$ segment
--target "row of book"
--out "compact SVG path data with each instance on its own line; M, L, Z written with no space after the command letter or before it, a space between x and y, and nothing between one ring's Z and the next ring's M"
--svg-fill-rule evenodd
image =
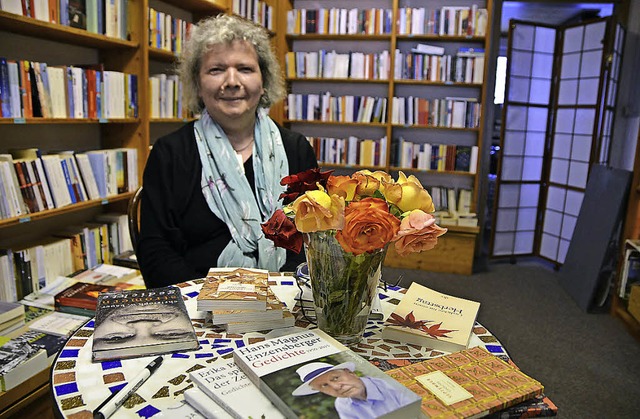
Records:
M113 71L105 70L103 65L55 66L40 62L0 58L0 84L1 116L7 118L29 118L33 117L56 118L82 118L99 119L134 118L138 116L138 96L137 75Z
M391 165L396 167L436 171L450 171L465 172L475 174L477 170L478 146L459 145L451 144L433 144L423 141L417 142L405 140L402 136L392 141Z
M419 44L409 52L405 54L396 48L395 57L394 79L400 79L421 80L437 82L482 83L484 78L484 49L460 48L455 56L449 55L444 55L444 48ZM443 52L438 54L429 51Z
M436 186L432 186L427 188L432 198L435 209L434 217L441 218L446 215L448 217L454 217L460 215L467 215L471 214L471 210L472 190L464 188L456 188Z
M69 276L76 272L84 271L106 263L111 264L115 256L132 249L128 228L128 220L126 214L106 213L97 216L93 222L69 226L56 232L36 244L27 244L9 249L2 249L0 257L0 301L19 301L33 293L37 293L49 287L60 276Z
M440 127L455 128L475 128L479 127L480 121L481 105L476 98L464 97L447 97L443 99L429 99L411 96L406 97L394 97L392 101L392 109L391 120L392 124L401 125L414 125Z
M350 136L346 138L318 137L306 137L316 152L316 158L320 163L329 164L356 165L368 167L382 167L386 165L387 151L387 138L386 136L376 140L359 138L355 136Z
M350 52L338 54L335 50L329 51L323 49L319 51L303 52L287 52L285 59L285 68L287 77L292 78L343 78L377 80L385 80L389 78L390 64L390 56L387 50L376 53Z
M0 218L5 219L57 208L84 201L101 199L127 192L134 192L138 187L137 150L132 148L104 149L82 152L66 151L55 153L43 154L36 148L12 150L5 154L0 154Z
M181 54L183 46L187 39L191 29L192 23L155 9L149 6L149 46L171 52L177 55Z
M89 32L122 39L128 39L128 0L122 0L5 0L0 3L1 9L8 12L50 23L59 24L85 30Z
M267 271L241 268L234 270L211 268L197 298L197 311L207 311L207 319L211 319L211 324L222 328L228 333L243 333L294 326L294 316L270 289L269 284L269 275Z
M274 11L273 7L262 0L233 0L231 7L231 11L236 14L246 18L262 26L271 31L274 31Z
M372 35L388 34L392 32L393 13L391 9L373 8L363 9L331 8L307 9L290 9L287 13L287 34L301 35L306 34L324 34L347 35L361 34Z
M157 74L149 76L151 118L188 118L191 114L184 105L183 90L183 84L178 75Z
M289 120L311 121L338 122L381 123L387 123L387 98L381 97L347 95L343 96L333 96L331 92L325 92L321 94L289 94L285 103L285 114Z
M437 35L460 36L486 36L488 17L488 10L485 8L479 8L475 3L471 6L445 6L438 9L415 8L407 7L398 9L398 18L397 33L401 35Z

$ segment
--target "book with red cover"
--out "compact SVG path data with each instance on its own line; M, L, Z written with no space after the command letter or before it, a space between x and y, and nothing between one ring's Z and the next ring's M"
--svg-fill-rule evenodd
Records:
M96 284L81 282L77 282L54 296L54 306L56 310L63 311L59 308L68 307L77 308L95 312L99 294L105 292L118 290L118 288L110 285Z

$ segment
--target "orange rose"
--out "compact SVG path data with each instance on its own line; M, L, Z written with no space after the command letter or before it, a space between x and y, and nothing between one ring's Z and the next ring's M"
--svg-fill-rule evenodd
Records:
M295 224L298 231L305 233L333 229L341 229L344 224L344 213L345 203L344 198L335 195L329 196L320 186L321 190L306 191L304 195L299 196L291 205L295 213Z
M386 185L386 200L394 204L403 212L411 211L417 209L430 213L435 210L431 196L422 186L420 182L416 177L412 175L407 178L404 173L400 171L398 179L394 185Z
M401 256L409 253L429 250L435 247L437 243L437 238L447 232L447 228L441 228L435 224L435 217L420 210L413 210L409 215L402 219L399 230L393 239L395 243L395 251Z
M330 176L327 181L327 191L330 196L335 194L344 198L348 202L353 200L358 182L359 181L348 176Z
M360 201L355 201L350 203L345 210L344 228L336 233L336 238L344 250L352 253L356 255L380 249L387 245L395 235L400 226L400 220L391 214L390 215L388 204L384 200L377 198L366 198Z
M379 190L381 184L379 180L373 176L371 172L367 170L362 170L364 171L359 171L353 174L352 178L357 180L358 184L356 190L356 198L367 197L372 196L375 192Z

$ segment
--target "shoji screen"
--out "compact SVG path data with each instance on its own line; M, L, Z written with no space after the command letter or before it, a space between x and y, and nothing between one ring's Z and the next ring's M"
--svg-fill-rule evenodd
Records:
M614 116L622 48L624 43L624 32L620 27L610 28L611 19L602 19L559 29L528 22L512 21L509 38L507 78L503 116L502 144L494 216L494 226L491 256L511 256L535 254L562 265L571 240L584 195L591 164L596 163L607 165Z
M507 56L507 80L503 113L503 126L501 150L501 158L496 198L497 206L494 219L492 254L498 256L534 254L534 246L541 186L543 175L543 166L550 108L556 34L556 30L552 28L524 22L511 22L509 44Z

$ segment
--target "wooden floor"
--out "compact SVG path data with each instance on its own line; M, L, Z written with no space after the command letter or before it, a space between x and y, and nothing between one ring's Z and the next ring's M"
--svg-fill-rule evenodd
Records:
M50 394L47 393L34 400L26 407L20 410L15 410L9 409L0 415L0 419L10 418L23 419L53 419L57 417L54 414L53 404Z

